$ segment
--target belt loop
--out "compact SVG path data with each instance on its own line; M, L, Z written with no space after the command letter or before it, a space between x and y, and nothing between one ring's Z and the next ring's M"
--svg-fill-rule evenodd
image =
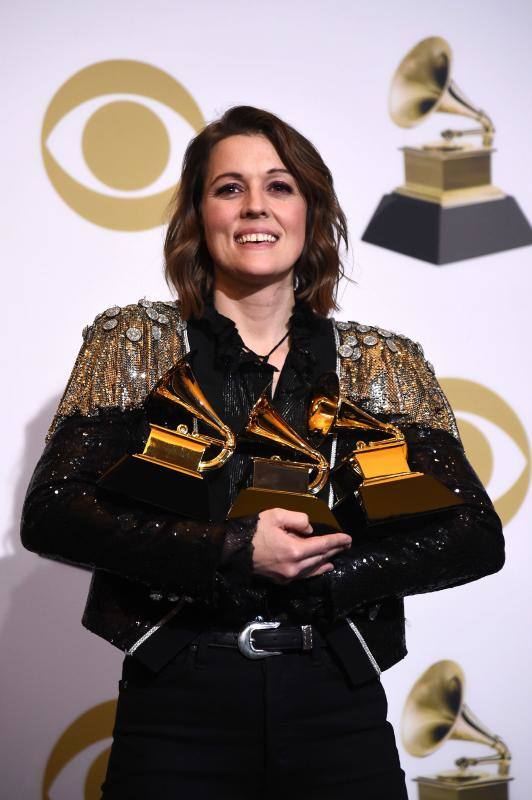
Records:
M201 670L206 669L206 655L208 651L208 643L207 639L204 635L200 635L197 641L197 648L194 661L194 665L196 669Z

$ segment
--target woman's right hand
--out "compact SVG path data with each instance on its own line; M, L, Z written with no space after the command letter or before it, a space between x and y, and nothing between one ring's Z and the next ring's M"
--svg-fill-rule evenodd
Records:
M341 532L312 536L313 531L307 514L278 508L263 511L259 515L257 529L253 539L253 569L255 574L268 578L277 583L287 583L296 579L314 577L332 570L334 565L328 560L351 546L351 537Z

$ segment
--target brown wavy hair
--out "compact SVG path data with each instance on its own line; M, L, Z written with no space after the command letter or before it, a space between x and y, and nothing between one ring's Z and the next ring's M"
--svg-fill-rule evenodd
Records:
M182 317L202 316L205 298L213 291L214 277L213 264L205 242L201 214L201 206L206 172L211 151L218 142L233 135L263 135L269 140L294 178L307 203L306 236L303 251L295 265L296 285L296 297L306 301L317 314L325 316L338 308L336 300L339 281L345 274L339 251L342 244L348 249L347 223L334 189L332 175L312 143L289 125L271 113L251 106L236 106L227 110L222 117L206 126L189 144L184 155L181 178L169 208L170 219L164 245L165 275L168 285L176 290L180 301Z

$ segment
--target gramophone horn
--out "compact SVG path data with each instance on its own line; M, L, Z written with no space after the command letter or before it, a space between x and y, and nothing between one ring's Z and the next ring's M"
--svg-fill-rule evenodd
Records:
M474 119L482 125L482 129L471 131L446 131L441 135L449 139L464 133L483 133L483 144L487 146L492 144L495 129L491 120L483 110L477 107L468 99L451 78L452 56L449 44L442 37L430 37L420 42L408 52L399 65L392 79L389 95L389 112L393 122L402 127L413 127L434 112L440 112L457 114Z
M202 461L199 467L200 472L212 470L224 464L234 451L236 444L235 436L231 430L221 419L211 406L197 382L186 356L184 356L165 374L153 390L153 395L160 397L185 410L218 432L221 438L210 437L203 434L195 436L207 444L221 447L220 452L210 460Z
M462 766L484 762L499 762L501 775L506 773L511 756L507 747L501 739L490 731L471 711L464 701L465 678L462 669L455 661L444 660L434 664L424 672L411 689L404 706L401 724L401 735L404 748L413 756L424 757L434 752L446 741L451 739L476 742L495 749L497 756L474 759L460 759L458 763Z
M344 432L351 433L357 431L358 435L378 440L383 438L403 440L403 436L398 428L390 424L381 422L357 406L341 393L338 375L334 372L329 372L322 375L318 381L311 397L308 414L308 427L311 432L318 432L325 436L331 434Z
M327 460L318 450L314 448L289 426L278 412L273 408L265 392L263 392L252 409L244 434L245 438L255 441L267 441L285 448L290 448L310 459L309 467L313 467L316 471L314 478L309 481L308 491L316 495L326 483L329 473L329 466Z

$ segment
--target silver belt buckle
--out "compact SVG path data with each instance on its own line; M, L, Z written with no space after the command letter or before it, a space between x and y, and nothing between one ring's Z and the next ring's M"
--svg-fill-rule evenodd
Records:
M243 655L248 658L254 660L282 654L281 651L267 651L255 648L252 637L255 631L259 630L272 629L278 628L281 623L277 621L267 622L259 620L255 620L244 627L238 636L237 642L238 648Z

